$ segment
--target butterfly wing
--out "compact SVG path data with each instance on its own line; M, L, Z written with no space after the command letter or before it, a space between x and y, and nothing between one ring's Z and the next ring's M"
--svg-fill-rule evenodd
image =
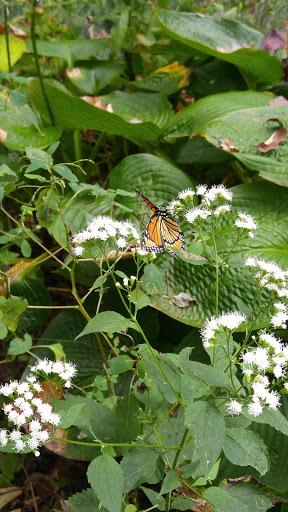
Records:
M149 207L154 213L156 212L157 208L147 197L146 199L146 196L140 192L138 190L134 189L135 191L143 200Z
M167 251L173 256L177 257L176 253L173 251L173 247L180 250L184 250L184 235L180 228L179 224L169 215L167 213L162 219L161 230L162 242ZM169 247L166 246L169 245Z
M150 252L164 252L164 245L161 234L161 227L162 217L160 213L155 213L151 218L148 223L144 232L143 245L146 250Z

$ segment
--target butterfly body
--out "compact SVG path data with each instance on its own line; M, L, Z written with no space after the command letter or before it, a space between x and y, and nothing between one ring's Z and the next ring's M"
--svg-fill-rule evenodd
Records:
M166 210L155 205L141 193L138 190L134 189L150 208L154 212L146 227L144 234L143 245L144 249L150 252L156 252L154 253L162 252L166 249L170 255L177 257L176 253L172 250L175 248L180 250L184 250L184 236L179 225Z

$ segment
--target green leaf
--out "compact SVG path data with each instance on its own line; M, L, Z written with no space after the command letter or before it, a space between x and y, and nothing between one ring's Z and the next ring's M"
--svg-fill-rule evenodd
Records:
M71 406L67 409L64 403L61 408L62 403L58 403L56 408L55 406L55 411L57 411L57 414L60 414L61 420L60 424L61 428L68 428L73 425L77 426L80 428L86 427L90 425L90 411L85 403L81 404L76 404ZM58 402L63 402L59 400Z
M159 134L159 128L155 122L144 122L138 123L128 122L120 116L92 105L79 98L74 97L60 89L49 84L45 84L45 89L54 117L57 129L76 130L89 129L122 136L132 140L156 140ZM30 86L30 97L32 104L42 112L48 117L47 111L38 80L33 80ZM167 104L162 101L158 100L157 105L159 109L159 114L154 110L154 116L156 120L161 120L162 116L167 114ZM140 112L143 106L139 105Z
M12 67L20 59L25 50L25 42L21 39L15 36L9 35L9 44L10 62ZM0 71L9 71L8 59L7 52L6 42L6 38L3 33L0 37Z
M189 136L198 132L201 127L218 118L223 118L227 115L234 112L256 107L269 106L269 101L276 98L273 94L265 92L266 93L251 91L232 91L225 93L215 94L199 99L196 102L177 113L163 129L161 134L162 138L167 137L180 137Z
M77 60L88 60L92 57L95 57L99 60L107 60L109 56L111 43L109 38L103 38L99 39L85 39L69 40L65 39L57 41L45 41L37 40L37 51L39 55L50 57L59 57L65 59L69 67L72 67L74 62ZM32 42L28 41L26 47L28 51L33 52Z
M64 352L62 344L58 343L56 343L49 346L49 349L54 353L56 361L58 359L66 358L65 357L65 352Z
M243 408L243 413L245 417L257 423L265 423L273 427L277 430L281 432L286 435L288 435L288 421L279 410L275 410L267 407L264 407L261 414L255 417L249 414L247 408Z
M195 13L187 13L183 12L158 10L154 8L154 12L159 22L169 35L181 42L204 53L231 63L238 67L250 88L255 88L256 84L268 85L278 83L283 78L283 72L280 60L276 57L263 50L259 49L263 36L261 32L239 22L226 18L221 19L206 15L202 17Z
M171 388L159 367L147 346L142 344L141 348L142 364L144 370L151 379L155 383L166 399L169 403L174 403L177 398L174 392ZM166 357L159 354L154 349L154 353L164 373L176 392L179 393L180 387L180 378L179 371L176 365Z
M193 180L185 173L168 161L153 155L147 154L139 154L129 156L121 161L113 170L110 175L110 187L116 189L125 187L126 190L131 191L137 187L141 190L145 182L147 189L144 188L143 193L147 194L150 200L156 204L163 202L168 202L177 196L178 192L193 185ZM134 212L142 211L142 203L143 205L143 212L145 207L138 195L132 197L126 197L122 199L123 204L128 207ZM153 188L150 187L150 183L153 183Z
M211 386L221 387L225 388L229 388L230 384L230 381L226 374L221 370L217 368L195 361L181 361L180 366L182 372L188 376L195 376L200 378L204 382Z
M124 7L123 5L123 9L118 20L118 22L116 26L111 29L110 34L114 48L115 55L120 50L123 45L125 38L128 26L130 10L130 7Z
M161 496L155 491L151 489L141 486L141 490L143 490L145 494L153 506L154 507L158 506L157 507L156 510L163 511L165 510L165 499Z
M53 166L53 169L57 174L66 179L70 182L77 182L79 181L77 177L78 176L75 176L68 166L67 166L63 164L58 164Z
M120 421L116 426L116 431L118 435L119 442L125 442L134 441L141 432L141 426L140 422L138 418L139 405L137 400L131 395L127 395L120 400L117 405L115 412Z
M22 255L26 258L30 258L32 253L32 250L30 245L28 241L29 240L23 239L21 243L21 251Z
M13 356L23 354L28 350L30 350L30 349L32 345L32 339L30 335L26 333L24 336L24 340L23 340L19 338L14 338L10 343L8 350L8 355L12 355Z
M231 510L241 510L241 512L254 512L258 511L264 512L272 507L272 503L267 492L267 498L264 491L253 485L247 484L239 484L226 491L218 487L210 487L203 492L203 497L212 505L215 512L231 512Z
M153 72L142 79L131 82L134 86L141 89L145 89L156 92L161 92L168 95L172 94L187 84L189 73L189 69L182 65L180 66L178 62L174 62L170 64Z
M91 95L95 95L102 89L122 72L122 66L116 63L112 62L98 62L96 63L87 64L84 68L83 66L71 69L67 69L66 73L70 81L81 91L87 94Z
M189 264L196 265L202 265L207 263L207 262L206 258L196 254L175 248L173 248L173 250L181 260ZM166 246L169 247L169 245Z
M166 494L172 491L178 487L181 483L181 481L176 471L174 470L170 470L165 476L161 489L159 493L161 495Z
M135 361L130 357L127 355L120 355L118 356L113 358L109 360L110 369L110 373L113 375L118 375L127 371L131 368L133 367Z
M150 299L148 295L138 288L137 288L131 292L129 296L130 299L132 303L136 305L138 310L148 306L150 303Z
M83 330L76 338L77 339L82 336L88 334L98 332L120 332L124 331L128 328L130 323L130 319L124 317L118 313L113 311L108 311L99 313L91 319Z
M166 125L169 120L172 116L172 111L171 106L166 97L160 93L155 93L139 92L129 93L121 91L115 91L110 94L103 97L102 100L102 104L111 104L113 109L114 114L116 114L126 121L136 125L145 122L150 122L161 128Z
M256 146L260 143L266 141L279 126L275 119L284 124L284 126L288 124L288 105L278 105L273 106L249 108L245 110L236 111L212 121L208 124L201 127L196 133L206 138L210 143L219 148L223 140L231 139L233 144L240 151L232 154L241 161L248 167L253 170L257 170L263 178L281 185L288 186L287 172L288 168L286 161L288 153L288 141L281 142L278 149L269 151L267 154L260 153ZM273 117L274 121L267 122Z
M124 492L129 492L140 484L143 483L154 484L159 482L164 472L165 466L160 456L154 449L135 447L130 450L122 459L120 465L123 470L124 484Z
M269 458L267 449L260 436L247 429L237 428L227 428L226 431L223 447L224 452L227 458L235 465L244 466L250 465L259 471L261 475L265 474L269 469Z
M1 140L2 144L9 148L24 151L29 144L39 148L43 148L50 145L54 142L59 139L62 131L59 127L40 127L38 118L30 106L26 105L19 107L15 107L9 100L0 94L0 122L2 131Z
M88 468L87 475L88 481L97 496L103 505L107 508L109 512L120 512L121 508L123 487L123 474L122 469L118 463L109 455L106 454L96 458L91 463Z
M37 220L42 227L50 228L57 215L58 217L59 211L58 205L59 203L59 198L56 193L52 188L45 188L41 190L35 202L36 210L36 214Z
M91 288L91 290L97 289L102 287L104 285L107 280L107 276L103 275L101 276L100 276L96 279Z
M196 401L188 406L185 412L185 423L192 435L194 444L200 459L200 466L201 468L199 472L203 471L204 477L206 477L221 454L224 437L226 428L224 418L215 406L210 405L206 402L200 401Z
M107 512L107 509L103 508L104 507L99 508L98 500L95 495L93 489L89 488L81 491L83 492L78 492L69 498L66 503L71 507L71 512Z
M0 307L2 314L3 312L2 322L10 331L15 332L18 322L20 316L25 310L28 306L27 300L21 297L12 296Z

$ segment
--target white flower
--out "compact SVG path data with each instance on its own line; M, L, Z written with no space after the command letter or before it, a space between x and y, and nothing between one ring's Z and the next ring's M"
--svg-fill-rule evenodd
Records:
M248 410L249 414L250 414L256 417L262 413L262 407L259 401L260 400L254 399L248 406Z
M276 302L278 303L274 303L274 308L275 306L276 311L285 311L286 313L287 309L286 306L281 302Z
M203 329L200 331L202 339L206 341L208 341L214 337L215 336L215 332L218 328L218 323L216 318L214 317L213 316L209 322L207 319Z
M250 231L249 233L248 231L248 235L250 238L254 238L255 237L254 233Z
M120 287L121 286L120 282L116 282L115 285L116 287Z
M7 430L5 429L0 429L0 444L2 447L6 446L7 442L8 444Z
M189 223L193 223L197 218L200 218L204 220L209 216L211 215L211 212L209 210L198 208L194 208L190 210L184 215Z
M288 392L288 382L286 382L284 383L284 387Z
M76 257L81 257L83 253L84 249L83 247L79 245L80 246L73 247L72 250L72 254Z
M237 329L243 321L245 321L246 317L245 315L241 315L240 313L236 311L237 312L232 312L223 314L222 316L218 318L218 324L231 330Z
M264 400L269 392L266 387L265 384L259 381L257 381L252 383L252 386L254 393L255 396L260 398L260 399Z
M127 277L123 278L123 284L126 288L128 285L128 283L129 281Z
M254 364L255 358L255 353L253 349L253 351L249 350L250 351L245 352L242 357L243 357L243 363L246 364L250 365Z
M29 431L32 433L39 432L41 429L41 425L40 421L35 419L36 420L32 420L29 424Z
M271 392L267 394L266 399L266 404L268 404L270 408L274 409L275 411L280 404L280 396L275 391L271 391Z
M245 261L244 265L246 266L253 267L257 266L257 259L253 258L255 257L248 256Z
M182 207L181 203L175 199L168 204L167 209L172 215L176 212L175 211Z
M283 369L281 365L275 365L273 371L274 374L276 378L277 379L281 378L283 375Z
M286 312L282 311L280 311L274 315L271 319L271 323L274 328L277 328L282 327L284 330L286 327L286 321L288 320L288 316Z
M282 350L282 343L272 334L268 334L270 333L263 332L262 334L261 332L259 339L260 341L264 341L267 344L272 348L273 348L276 353L280 353Z
M217 186L212 186L204 195L204 201L208 206L209 204L217 199L224 199L230 201L232 200L232 192L231 192L223 185L215 185Z
M125 238L121 237L116 240L116 244L118 248L125 248L126 246L126 242Z
M131 275L130 278L130 279L132 283L138 278L135 276Z
M117 247L124 247L129 239L139 242L140 236L135 226L129 221L114 221L110 216L98 216L89 223L86 230L73 235L71 242L74 244L82 244L90 239L106 241L109 237L113 238L119 235ZM123 241L123 240L125 240L125 245Z
M254 352L255 356L254 357L254 362L258 368L262 370L267 370L265 369L269 368L270 364L268 357L268 352L266 348L258 347L257 347Z
M213 213L214 216L219 216L224 213L229 212L231 209L231 205L227 204L225 204L217 207Z
M184 190L180 192L179 192L177 197L180 199L185 199L187 197L193 197L191 196L195 195L195 191L193 191L193 190L189 188Z
M237 218L234 224L237 227L246 229L250 231L252 230L256 230L257 228L258 227L253 218L252 215L247 214L239 212L238 213L238 220Z
M27 382L23 382L23 383L18 384L17 389L17 393L20 395L25 393L29 391L29 384Z
M239 403L235 400L231 400L230 404L229 404L227 409L230 413L232 415L239 415L242 411L242 407L240 403Z
M207 191L208 188L207 185L198 185L196 188L196 194L202 196L204 196Z

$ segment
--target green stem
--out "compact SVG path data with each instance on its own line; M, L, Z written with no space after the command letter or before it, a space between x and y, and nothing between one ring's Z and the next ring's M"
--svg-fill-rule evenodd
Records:
M61 441L65 443L76 444L78 445L96 447L94 446L107 447L111 446L114 447L129 447L131 448L136 447L158 449L165 449L174 450L179 448L179 446L165 446L145 444L131 443L118 443L92 442L94 443L89 442L73 441L73 440L57 438L54 437L53 440Z
M7 54L8 66L9 73L11 73L12 69L11 62L10 53L9 38L9 34L8 15L8 2L4 0L3 2L4 6L4 13L5 33L5 37Z
M80 132L79 130L75 130L73 136L74 144L75 160L78 161L82 159L81 142Z
M180 444L175 455L175 457L172 466L172 470L175 470L176 466L177 468L177 463L182 449L185 443L187 435L188 435L189 431L187 428L184 433ZM166 496L166 512L169 512L170 508L171 500L171 492L168 492Z
M52 125L55 126L54 116L45 90L43 79L39 63L39 58L37 50L36 40L35 33L35 21L36 7L39 0L32 0L32 4L31 25L31 39L33 50L34 55L37 74L39 80L42 93L47 109L50 119Z

